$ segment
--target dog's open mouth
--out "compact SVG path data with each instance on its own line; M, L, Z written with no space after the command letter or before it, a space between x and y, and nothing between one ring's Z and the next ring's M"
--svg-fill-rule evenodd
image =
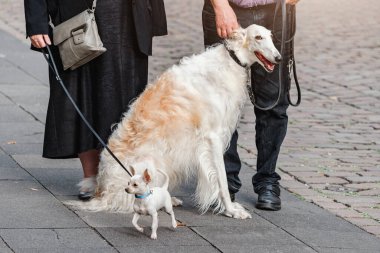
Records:
M268 72L273 72L274 68L275 68L275 64L270 61L263 56L260 52L254 51L256 52L254 52L256 56L263 64L265 68Z

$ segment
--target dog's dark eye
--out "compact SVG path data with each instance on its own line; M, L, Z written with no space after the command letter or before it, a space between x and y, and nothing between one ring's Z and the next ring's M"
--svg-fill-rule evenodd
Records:
M258 35L254 38L257 40L262 40L264 38L262 36Z
M133 184L134 188L135 187L139 186L137 184Z

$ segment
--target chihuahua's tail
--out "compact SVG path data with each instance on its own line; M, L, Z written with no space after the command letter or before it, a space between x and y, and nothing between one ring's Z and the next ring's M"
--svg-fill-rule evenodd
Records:
M167 173L160 169L157 169L157 171L164 175L165 179L164 183L161 187L167 190L168 190L169 182L169 175L168 177Z

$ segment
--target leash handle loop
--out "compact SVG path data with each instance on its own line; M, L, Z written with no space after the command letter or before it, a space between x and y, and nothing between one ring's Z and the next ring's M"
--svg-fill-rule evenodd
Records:
M128 174L131 178L132 176L131 174L122 163L108 147L98 134L93 128L81 111L70 94L63 82L60 76L55 62L50 48L48 45L47 47L42 49L43 53L43 55L49 66L55 75L56 79L57 80L64 91L68 98L83 121L96 138L101 144L117 162Z

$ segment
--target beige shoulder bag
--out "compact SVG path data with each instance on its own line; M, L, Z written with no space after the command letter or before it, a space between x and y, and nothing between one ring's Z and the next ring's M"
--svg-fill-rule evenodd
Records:
M54 45L58 46L64 70L70 69L73 70L83 65L102 54L106 51L100 38L95 18L96 0L94 0L93 3L92 9L88 9L66 21L53 28L53 37Z

